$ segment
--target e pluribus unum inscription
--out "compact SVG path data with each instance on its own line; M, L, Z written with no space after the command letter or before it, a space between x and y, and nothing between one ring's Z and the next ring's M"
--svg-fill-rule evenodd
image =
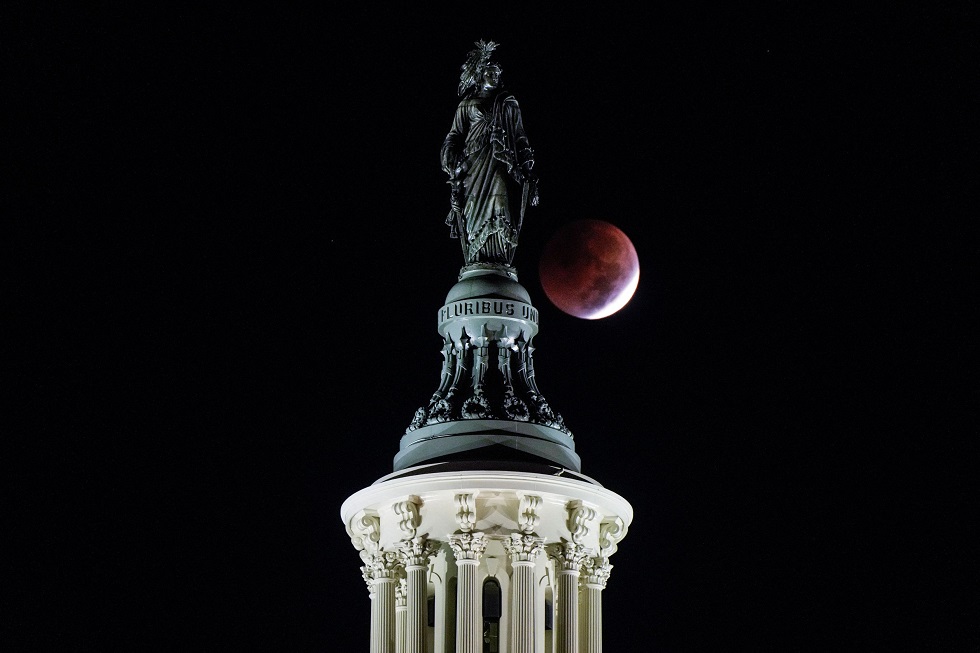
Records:
M479 316L488 316L512 318L530 321L537 324L538 320L538 311L531 305L521 302L493 299L470 299L454 302L443 306L439 311L439 324L456 317Z

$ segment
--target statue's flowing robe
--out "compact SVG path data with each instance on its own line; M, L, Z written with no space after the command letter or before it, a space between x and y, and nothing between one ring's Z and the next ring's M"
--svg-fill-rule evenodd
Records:
M524 207L523 185L533 165L533 154L524 131L520 110L516 99L507 92L500 92L494 97L463 99L458 106L451 129L444 142L441 154L442 168L452 175L458 163L462 162L462 216L453 211L446 220L458 228L466 264L479 263L511 264L521 226L520 222Z

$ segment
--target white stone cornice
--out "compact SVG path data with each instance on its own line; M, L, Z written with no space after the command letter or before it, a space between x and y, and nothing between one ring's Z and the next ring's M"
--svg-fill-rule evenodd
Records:
M485 551L488 544L488 540L485 534L480 532L474 533L466 533L456 534L449 536L449 544L457 561L469 560L478 561Z
M408 494L421 495L431 492L452 491L458 492L460 487L466 487L470 491L489 489L510 490L537 495L575 495L585 492L589 495L590 502L601 506L603 514L617 514L628 523L633 519L633 509L623 497L595 483L590 483L563 476L521 472L495 471L466 471L462 472L441 472L383 479L351 495L341 507L341 516L346 519L357 510L356 506L378 503L388 503Z
M482 531L490 535L506 537L515 532L543 537L549 542L558 542L562 538L599 550L599 525L606 519L619 517L627 527L633 515L631 506L625 499L601 486L581 479L549 474L497 471L463 471L457 472L419 473L380 481L354 494L344 502L340 512L347 525L361 511L380 514L380 539L377 544L381 550L397 550L398 542L424 533L437 534ZM475 500L475 511L469 497L456 499L460 495L471 495ZM573 508L570 516L569 504L580 505L581 509Z

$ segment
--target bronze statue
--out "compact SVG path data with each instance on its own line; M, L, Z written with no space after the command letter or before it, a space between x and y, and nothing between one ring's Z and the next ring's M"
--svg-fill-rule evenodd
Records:
M532 172L534 156L523 127L521 112L515 97L501 86L501 67L490 59L498 44L481 40L462 66L458 91L461 98L450 130L444 141L441 152L441 167L448 175L451 188L451 210L446 220L451 229L451 236L460 238L465 264L512 265L526 207L538 205L538 179Z

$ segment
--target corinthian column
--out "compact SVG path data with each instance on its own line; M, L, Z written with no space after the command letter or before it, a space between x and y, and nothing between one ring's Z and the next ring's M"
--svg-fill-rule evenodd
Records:
M604 556L598 556L587 560L583 567L582 583L585 589L584 598L585 603L583 612L586 620L584 631L584 645L583 653L602 653L602 591L606 585L612 566Z
M582 545L564 541L563 544L557 545L551 556L555 561L558 594L556 598L558 622L556 636L556 653L579 653L578 598L578 588L580 571L584 560L588 557L590 551Z
M368 564L361 570L368 585L371 601L371 620L370 649L371 653L395 653L395 592L396 576L400 566L398 555L392 552L380 552L371 556Z
M534 597L535 585L534 578L535 560L543 549L543 539L532 535L524 535L515 533L503 541L504 546L509 554L512 566L510 635L511 653L534 653L535 640L534 625Z
M428 541L424 535L399 542L402 558L405 567L406 582L405 653L426 653L426 597L427 583L426 574L430 557L434 554L437 547L436 543Z
M480 559L487 546L487 540L484 533L465 533L450 536L449 543L454 553L457 563L457 612L456 635L456 653L482 653L483 648L482 637L482 624L480 598L481 594L477 574Z
M395 589L395 601L396 653L404 653L405 649L406 620L407 604L406 596L407 586L407 582L405 578L401 578Z

